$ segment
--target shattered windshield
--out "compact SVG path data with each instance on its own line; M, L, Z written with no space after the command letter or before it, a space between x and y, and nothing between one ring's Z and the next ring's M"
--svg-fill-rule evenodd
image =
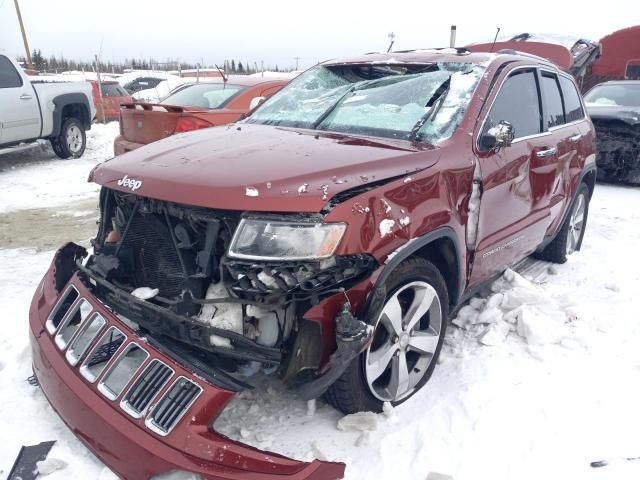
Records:
M484 66L468 63L432 63L428 64L379 64L318 66L306 72L265 103L246 121L252 123L314 129L409 140L416 140L434 144L450 136L460 122L475 88L484 71Z
M603 85L595 87L585 95L585 103L589 106L619 106L640 107L640 84L633 84L625 85L619 84L617 85Z

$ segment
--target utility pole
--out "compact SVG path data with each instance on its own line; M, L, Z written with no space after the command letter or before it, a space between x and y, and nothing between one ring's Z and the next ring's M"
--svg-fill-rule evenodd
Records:
M21 30L22 35L29 69L33 69L32 60L31 55L23 22L18 2L18 0L14 0L14 2L18 19Z
M299 63L300 57L294 57L294 59L296 63L296 65L295 70L298 71L299 67Z
M98 109L98 120L102 123L106 123L104 108L104 102L103 98L102 85L100 71L100 58L96 53L95 57L95 70L97 81L98 90L99 96L99 102L100 104Z

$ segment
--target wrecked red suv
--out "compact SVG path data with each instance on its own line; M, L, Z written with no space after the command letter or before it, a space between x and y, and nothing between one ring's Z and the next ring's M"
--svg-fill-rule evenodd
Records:
M450 314L470 295L510 265L533 253L558 263L580 248L596 176L594 132L572 78L541 58L512 54L470 53L459 49L374 54L323 63L309 70L263 104L245 122L170 137L105 162L92 172L91 180L101 185L99 226L91 254L73 243L60 248L35 294L30 312L34 371L49 401L78 437L116 473L127 479L155 478L166 472L194 473L208 479L333 479L342 477L345 465L318 461L305 463L250 448L216 433L212 423L236 392L249 388L258 376L280 377L306 399L322 396L343 412L380 411L385 401L397 404L408 399L427 382L436 365Z

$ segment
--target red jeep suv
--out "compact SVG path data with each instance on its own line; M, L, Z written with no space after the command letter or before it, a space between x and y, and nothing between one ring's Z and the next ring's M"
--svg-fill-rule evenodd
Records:
M334 479L342 476L345 465L317 461L306 463L253 449L216 433L212 423L235 394L267 376L279 377L306 399L322 396L343 412L380 411L385 401L395 405L407 400L428 381L436 365L450 315L467 298L509 266L533 253L559 263L581 246L596 175L594 130L572 77L541 58L505 51L492 54L448 49L373 54L325 62L308 70L264 103L244 122L172 136L102 163L89 177L101 186L99 226L91 254L73 242L61 248L37 290L29 312L34 373L51 404L79 438L118 475L128 479L148 479L173 471L176 478L239 479Z

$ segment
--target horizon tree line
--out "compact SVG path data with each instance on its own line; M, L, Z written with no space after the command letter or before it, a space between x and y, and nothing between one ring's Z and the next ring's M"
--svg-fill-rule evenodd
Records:
M107 73L122 74L126 69L141 70L150 70L171 71L195 69L215 69L219 67L225 74L250 74L263 71L257 62L238 61L234 59L226 60L220 65L211 64L201 65L174 59L168 59L162 62L152 58L125 58L124 61L101 61L98 68L101 73ZM42 73L59 73L65 71L83 71L90 72L95 70L95 61L68 59L62 55L57 56L53 54L47 57L43 54L41 49L34 49L32 53L32 67ZM277 65L265 65L264 69L279 72L293 71L293 67L282 69ZM16 60L26 65L27 61L24 56L17 56Z

